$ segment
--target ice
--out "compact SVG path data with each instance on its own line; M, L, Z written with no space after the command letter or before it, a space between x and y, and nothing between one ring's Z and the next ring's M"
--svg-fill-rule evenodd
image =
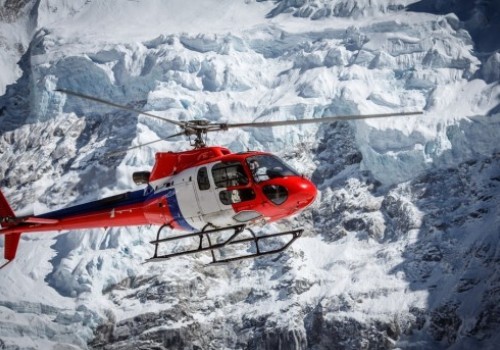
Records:
M171 260L161 264L142 264L153 252L148 242L156 237L155 228L146 227L23 235L17 259L0 272L0 348L135 348L151 346L177 348L195 345L201 348L281 348L494 347L497 340L498 287L499 167L499 53L480 49L495 44L489 35L478 35L482 6L469 22L466 3L460 1L456 15L425 1L396 0L266 1L150 1L56 1L22 2L7 13L0 0L0 187L17 213L43 212L136 189L130 173L152 168L155 152L188 150L189 143L183 136L136 149L109 160L102 154L144 143L178 132L170 124L58 93L56 88L78 91L178 120L202 119L235 122L314 118L336 115L423 111L423 116L264 129L247 128L209 135L209 143L226 146L237 152L253 149L274 152L316 183L320 191L316 204L297 217L261 229L270 232L303 226L306 234L282 255L224 266L207 266L209 255Z

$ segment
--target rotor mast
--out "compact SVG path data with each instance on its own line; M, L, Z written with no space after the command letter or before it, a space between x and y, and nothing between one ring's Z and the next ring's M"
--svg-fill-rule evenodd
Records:
M194 120L189 122L190 125L186 129L186 134L189 136L194 135L195 137L193 141L190 140L191 145L196 149L200 149L206 147L207 130L209 127L209 122L205 120Z

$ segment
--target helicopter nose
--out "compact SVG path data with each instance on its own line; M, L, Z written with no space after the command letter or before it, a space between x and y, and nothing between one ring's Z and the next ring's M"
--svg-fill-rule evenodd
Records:
M280 215L282 215L284 210L289 215L302 210L311 204L315 200L317 193L316 186L309 180L304 177L298 176L290 176L285 178L275 179L265 183L262 189L264 194L269 201L273 203L275 207L279 208Z
M304 177L300 177L295 180L293 185L289 187L289 200L291 205L293 205L295 210L302 210L304 209L314 202L317 194L317 189L315 185L309 180Z

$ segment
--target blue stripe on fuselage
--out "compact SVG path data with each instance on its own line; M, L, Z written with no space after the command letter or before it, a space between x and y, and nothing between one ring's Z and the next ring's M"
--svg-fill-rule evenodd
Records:
M170 212L175 222L185 230L190 231L195 231L196 229L191 226L186 220L183 216L180 209L174 187L167 190L165 195Z
M152 197L144 190L138 190L140 191L129 192L91 202L78 205L71 207L58 210L37 216L41 218L60 219L72 216L85 214L105 210L110 210L114 208L141 203Z
M37 216L37 217L51 219L61 219L73 216L86 214L106 210L110 210L124 206L143 203L149 200L160 197L165 196L167 201L170 212L174 221L183 229L189 231L195 231L196 229L191 226L182 215L175 192L175 188L170 188L165 192L152 193L143 189L137 191L125 193L91 202L78 205L71 207L58 210Z

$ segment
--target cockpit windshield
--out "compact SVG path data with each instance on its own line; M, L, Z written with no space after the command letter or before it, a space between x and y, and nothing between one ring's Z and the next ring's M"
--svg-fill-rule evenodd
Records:
M246 160L255 181L256 182L260 182L279 177L294 176L298 175L294 170L277 157L270 155L259 155L255 156L249 157Z

